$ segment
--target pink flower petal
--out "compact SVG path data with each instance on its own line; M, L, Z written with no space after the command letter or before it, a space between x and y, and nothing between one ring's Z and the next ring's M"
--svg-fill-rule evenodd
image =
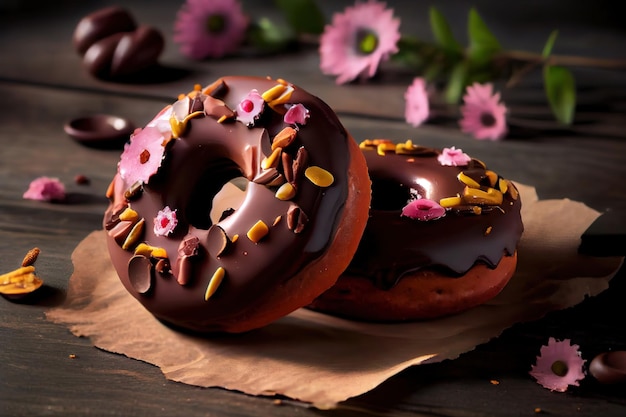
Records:
M240 2L236 0L187 0L178 11L174 27L174 41L179 44L181 53L193 59L218 58L236 51L244 41L249 21L248 17L243 13Z
M402 210L402 216L403 216L422 221L426 221L439 219L445 215L445 209L436 202L432 200L424 198L419 198L409 202Z
M28 199L42 201L60 201L64 199L66 195L64 184L57 178L52 178L43 176L35 179L29 184L29 188L23 195L23 199Z
M284 122L288 124L299 124L304 125L309 116L309 111L306 107L299 103L290 107L287 111L284 116Z
M265 102L263 98L256 89L253 89L241 100L237 106L237 120L249 126L253 126L255 122L260 116L264 109Z
M407 89L404 95L405 101L405 120L410 124L417 127L424 123L429 117L429 100L425 79L418 77L413 80L413 82Z
M176 210L171 210L169 206L165 206L162 210L159 211L154 221L153 229L156 236L166 236L172 233L178 223L176 212Z
M369 78L374 76L381 62L389 59L390 55L398 52L397 43L401 36L399 30L400 20L393 17L393 9L386 9L386 3L371 0L363 3L357 3L351 7L347 7L343 13L337 13L333 15L332 23L326 26L324 32L321 36L319 49L320 57L320 68L324 74L337 76L336 83L341 84L354 80L358 77ZM373 35L375 40L374 48L370 53L359 50L358 40L361 35Z
M477 139L485 140L498 140L503 138L507 134L506 115L507 109L505 105L500 102L500 93L493 93L493 85L489 83L485 84L475 83L467 88L464 98L464 104L461 108L462 117L459 123L463 132L471 134Z
M446 166L467 166L470 161L471 161L471 157L465 153L460 149L456 149L454 146L450 148L443 148L442 152L437 158L441 165Z
M569 339L558 341L551 337L547 345L542 346L536 364L531 367L530 375L534 377L538 383L544 387L553 391L565 392L569 386L578 386L580 381L585 377L583 366L586 361L581 358L578 345L571 345Z

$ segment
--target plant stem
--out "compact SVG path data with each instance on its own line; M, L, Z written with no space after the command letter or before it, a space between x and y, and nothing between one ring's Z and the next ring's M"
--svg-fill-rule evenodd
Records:
M566 55L550 55L546 60L541 54L531 52L515 50L503 51L497 55L497 59L506 59L526 62L541 63L546 63L552 65L570 66L587 67L591 67L607 69L626 69L626 60L622 59L616 59L600 58Z

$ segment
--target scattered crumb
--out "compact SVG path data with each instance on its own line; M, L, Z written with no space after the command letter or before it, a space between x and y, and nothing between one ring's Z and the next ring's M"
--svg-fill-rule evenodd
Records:
M536 407L534 410L535 413L537 414L542 413L542 409L540 407Z
M491 381L490 379L490 383L493 385L498 385L501 383L497 380L492 379Z
M280 399L274 399L273 402L274 405L278 406L283 404L282 400Z
M74 354L69 354L68 357L70 359L75 359L78 357Z
M81 185L86 185L90 184L90 179L86 176L82 174L79 174L75 176L74 180L76 184Z

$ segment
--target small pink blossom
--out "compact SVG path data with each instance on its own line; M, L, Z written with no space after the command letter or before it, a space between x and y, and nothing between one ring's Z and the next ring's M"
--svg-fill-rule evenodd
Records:
M471 134L477 139L486 140L498 140L503 138L507 134L506 115L507 109L505 105L500 102L500 93L493 93L493 86L491 83L483 84L475 83L471 86L468 86L464 98L464 106L461 107L462 118L459 123L463 132Z
M411 85L407 89L404 95L405 101L405 121L415 127L417 127L424 123L429 118L429 99L425 80L420 77L416 77Z
M441 165L446 166L467 166L470 161L471 161L471 157L465 153L460 149L456 149L454 146L450 148L443 148L441 154L437 158Z
M174 27L174 41L179 44L181 53L193 59L216 58L235 52L244 41L249 21L247 16L243 12L240 3L236 0L187 0L178 11Z
M309 110L302 104L298 103L290 107L287 111L284 116L284 122L288 124L299 124L304 125L309 117Z
M260 116L264 109L265 102L263 98L256 89L253 89L241 100L237 106L237 120L249 126L253 126L255 122Z
M119 166L119 171L120 175L127 185L135 184L136 182L147 183L150 177L156 173L161 165L165 149L165 141L172 136L170 131L164 133L161 129L163 126L156 121L153 121L143 129L135 132L131 137L130 143L126 145L120 159Z
M23 195L23 199L28 199L42 201L59 201L64 199L66 195L64 184L57 178L52 178L43 176L35 179L31 182L27 191Z
M558 341L551 337L546 345L542 346L535 365L531 368L530 375L534 377L540 385L552 391L565 392L569 385L575 386L579 386L579 381L585 377L583 366L586 361L581 358L578 345L571 344L569 339Z
M410 201L402 210L402 216L403 216L422 221L436 220L444 216L446 211L445 208L440 205L436 202L432 200L424 198L419 198Z
M154 225L153 229L156 236L166 236L172 233L178 223L176 212L176 210L171 210L169 206L165 206L162 210L159 211L154 221Z
M393 9L386 9L386 3L370 0L347 8L341 13L334 14L331 24L325 26L324 32L321 36L319 49L320 57L320 68L324 74L337 76L336 83L343 84L359 77L370 78L374 76L381 62L389 59L390 55L398 51L397 43L401 36L399 30L400 20L393 17Z

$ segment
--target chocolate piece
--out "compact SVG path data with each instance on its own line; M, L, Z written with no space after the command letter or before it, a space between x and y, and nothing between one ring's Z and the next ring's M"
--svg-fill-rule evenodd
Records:
M100 148L117 148L121 149L128 140L135 127L132 122L124 118L112 115L104 114L96 114L74 119L64 125L64 129L67 134L76 141L86 146Z
M216 225L212 225L208 231L207 242L206 244L208 253L216 258L218 258L227 250L231 243L230 239L228 237L222 228Z
M132 75L140 72L155 65L165 45L164 39L160 32L154 28L142 25L132 32L124 34L119 40L116 46L111 61L109 76L115 78Z
M133 288L140 294L144 294L148 292L152 286L153 276L153 267L150 259L142 255L135 255L129 260L128 267L128 271L130 279L129 281Z
M589 367L589 371L601 384L611 384L626 383L626 351L612 351L597 355L591 362Z
M82 18L76 27L73 36L73 43L75 48L79 54L83 55L91 45L102 39L114 34L122 32L130 32L136 29L136 23L128 11L118 6L111 6L96 11Z

